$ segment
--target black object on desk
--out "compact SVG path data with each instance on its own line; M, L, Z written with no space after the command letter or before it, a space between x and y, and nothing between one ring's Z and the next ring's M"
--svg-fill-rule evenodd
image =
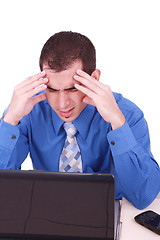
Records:
M114 195L115 191L114 186L114 179L112 175L108 174L94 174L72 173L65 173L36 171L0 170L0 239L32 240L37 239L42 240L53 239L62 240L66 239L87 240L109 240L114 239Z

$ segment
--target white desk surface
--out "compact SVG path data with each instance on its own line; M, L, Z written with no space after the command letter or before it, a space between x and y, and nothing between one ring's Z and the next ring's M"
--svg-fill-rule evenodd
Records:
M160 236L142 226L135 222L134 217L140 213L145 211L148 210L152 210L160 214L160 192L159 194L152 204L146 208L142 210L139 210L137 209L130 203L125 199L122 199L121 204L121 212L120 221L121 227L120 240L160 240Z

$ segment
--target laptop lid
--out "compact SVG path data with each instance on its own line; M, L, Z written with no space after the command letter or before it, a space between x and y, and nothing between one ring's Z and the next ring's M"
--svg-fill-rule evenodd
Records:
M109 240L114 238L114 179L112 175L108 174L94 174L72 173L46 172L36 171L0 170L0 239L40 239L74 239Z

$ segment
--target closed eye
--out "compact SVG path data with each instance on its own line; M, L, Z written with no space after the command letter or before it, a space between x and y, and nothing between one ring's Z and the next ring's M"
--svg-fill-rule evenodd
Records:
M78 90L74 87L70 87L72 88L65 89L65 91L76 91Z
M72 87L70 88L65 89L63 90L68 92L69 91L72 92L77 91L79 90L74 87ZM48 86L47 85L47 89L51 92L56 92L61 91L56 89L55 89Z
M48 86L46 87L48 88L50 92L56 92L59 91Z

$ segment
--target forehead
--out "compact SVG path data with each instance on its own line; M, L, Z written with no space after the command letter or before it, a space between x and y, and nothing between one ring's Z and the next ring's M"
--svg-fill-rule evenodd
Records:
M59 72L57 72L51 69L50 68L49 66L44 64L42 69L46 71L46 76L49 80L48 85L49 86L55 89L65 89L74 85L76 82L73 78L73 77L75 74L77 69L82 69L82 65L81 61L75 61L71 66L71 67L66 70Z

